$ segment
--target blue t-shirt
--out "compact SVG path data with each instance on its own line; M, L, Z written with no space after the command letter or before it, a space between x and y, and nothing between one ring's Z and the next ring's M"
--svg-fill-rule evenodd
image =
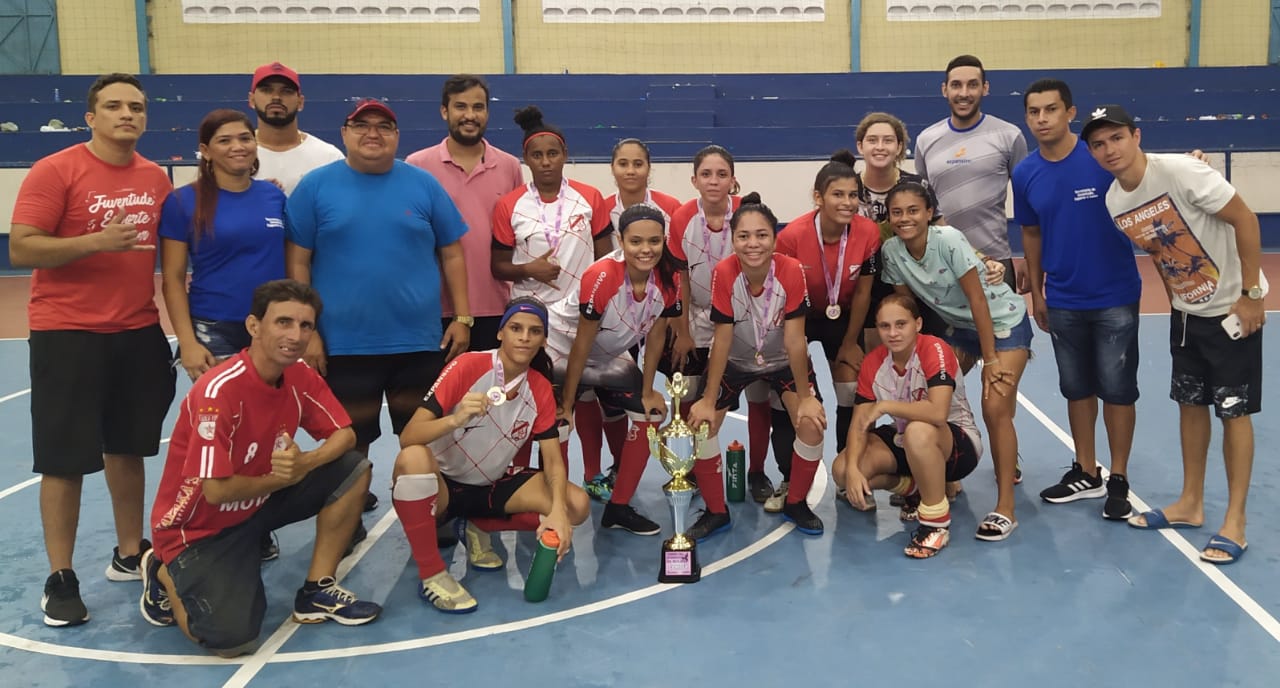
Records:
M427 172L398 160L387 174L357 173L344 159L316 169L304 177L287 200L288 240L311 251L311 282L325 302L319 324L329 355L372 355L439 350L442 333L441 279L436 251L459 240L468 229L458 210L438 181Z
M1042 246L1041 262L1045 277L1046 304L1051 308L1073 310L1091 310L1131 304L1140 300L1141 284L1132 247L1127 237L1117 229L1106 207L1105 197L1114 177L1100 166L1090 154L1086 143L1081 139L1068 157L1056 162L1046 161L1037 150L1015 168L1012 177L1015 219L1021 226L1040 226Z
M250 312L253 290L262 283L284 277L285 194L271 182L254 180L246 191L238 192L219 189L211 231L202 232L198 240L194 239L195 186L187 185L174 190L163 203L159 233L161 237L187 243L192 275L189 290L189 308L193 318L224 321L243 321Z

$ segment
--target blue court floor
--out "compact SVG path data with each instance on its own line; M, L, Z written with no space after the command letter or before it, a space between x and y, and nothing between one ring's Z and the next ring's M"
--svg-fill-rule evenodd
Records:
M153 628L138 616L138 583L109 583L104 576L114 537L105 485L99 476L87 478L76 562L91 622L77 628L53 629L42 624L39 602L46 569L31 462L26 341L0 341L0 523L0 549L7 565L0 594L0 686L130 685L241 686L400 685L745 686L898 684L972 686L1280 686L1280 526L1277 389L1280 344L1272 334L1266 343L1267 411L1255 417L1256 451L1250 506L1249 551L1237 565L1217 569L1195 558L1221 518L1226 495L1217 421L1209 461L1206 529L1149 533L1100 519L1101 500L1048 506L1036 494L1069 467L1072 453L1048 335L1037 332L1017 420L1026 480L1018 489L1020 526L1006 543L984 543L970 536L996 496L988 457L984 457L953 509L953 543L936 558L917 562L901 555L910 533L880 493L878 513L864 514L835 504L828 473L820 473L809 498L828 528L822 537L804 536L752 503L732 505L733 530L699 547L705 579L688 587L656 584L660 538L597 530L599 504L591 521L575 532L573 551L560 566L548 601L527 604L519 591L531 560L532 535L501 534L498 550L509 563L495 574L467 571L459 550L451 569L481 602L477 613L461 616L442 615L416 598L416 572L386 489L395 438L379 440L372 452L383 506L365 517L370 540L342 565L347 587L387 607L376 624L352 628L329 624L300 627L287 620L310 553L311 524L294 525L280 533L282 557L264 566L269 602L262 649L255 655L228 662L208 656L172 628ZM1141 401L1130 478L1140 507L1165 505L1179 493L1181 475L1176 408L1168 398L1168 315L1142 317ZM659 489L664 475L651 463L634 504L670 529L670 513ZM745 421L727 420L721 439L746 438ZM151 484L160 476L159 457L148 466ZM976 372L967 380L972 398L979 396ZM826 464L835 454L829 432Z

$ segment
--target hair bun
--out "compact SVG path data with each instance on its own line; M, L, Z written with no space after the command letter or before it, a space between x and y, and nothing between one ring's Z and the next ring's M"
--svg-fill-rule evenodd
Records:
M856 165L856 157L853 152L846 148L834 152L830 157L828 161L842 163L852 167Z
M529 105L517 110L514 115L514 121L526 132L538 129L544 126L543 114L539 107L535 105Z
M757 205L762 203L761 197L759 193L753 191L742 197L741 202L742 205Z

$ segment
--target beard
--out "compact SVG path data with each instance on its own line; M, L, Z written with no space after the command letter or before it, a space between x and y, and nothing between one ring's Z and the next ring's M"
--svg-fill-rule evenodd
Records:
M473 136L468 136L462 133L460 125L454 126L449 126L449 135L451 139L463 146L474 146L482 141L486 131L486 127L480 127L478 133Z
M297 111L290 112L286 111L284 115L269 114L264 110L254 108L260 122L275 127L283 127L292 124L296 119L297 115Z

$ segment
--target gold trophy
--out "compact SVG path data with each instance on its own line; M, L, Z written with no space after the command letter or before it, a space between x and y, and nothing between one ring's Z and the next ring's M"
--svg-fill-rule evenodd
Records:
M697 432L693 431L681 417L680 402L688 393L688 381L679 373L674 373L666 385L673 412L673 420L660 431L650 427L648 434L651 453L672 478L663 488L673 511L674 536L663 542L661 567L658 579L664 583L690 583L699 581L701 571L696 552L696 542L686 536L686 518L695 488L686 478L698 457L701 446L707 439L709 429L705 423Z

